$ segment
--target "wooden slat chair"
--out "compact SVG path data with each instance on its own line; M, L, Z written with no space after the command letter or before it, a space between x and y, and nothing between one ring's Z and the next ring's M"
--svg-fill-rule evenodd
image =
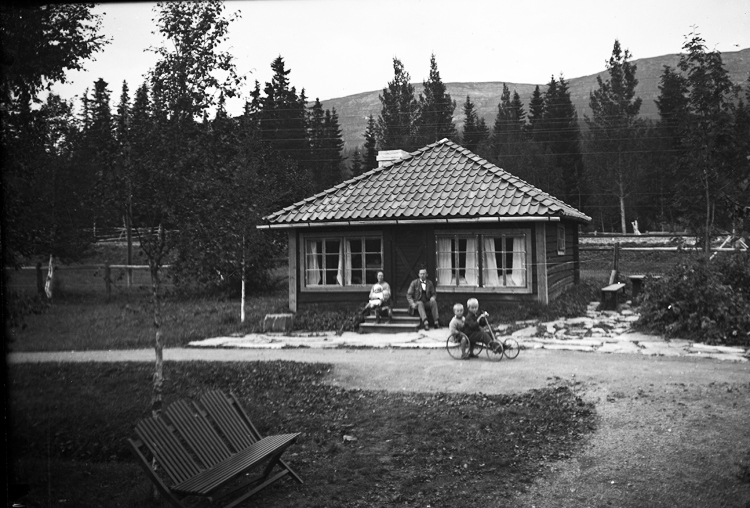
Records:
M163 416L144 419L136 425L137 440L127 440L148 476L174 507L185 508L182 499L188 496L202 496L212 502L225 498L248 488L253 487L224 507L229 508L236 506L267 486L289 474L301 483L300 479L281 459L281 455L298 437L300 433L260 437L251 441L244 440L242 445L235 437L221 436L216 428L223 432L222 425L208 417L207 413L192 403L180 400L170 405ZM153 469L147 453L151 454L170 481L170 485ZM247 473L266 464L261 474L246 478ZM273 468L278 465L283 471L271 476ZM237 402L236 407L246 416Z
M203 394L200 398L200 404L217 425L230 444L237 449L249 446L262 438L260 434L242 407L234 394L226 395L220 391L210 391ZM299 483L303 483L300 477L283 460L279 459L280 464L284 469L279 475L290 475Z

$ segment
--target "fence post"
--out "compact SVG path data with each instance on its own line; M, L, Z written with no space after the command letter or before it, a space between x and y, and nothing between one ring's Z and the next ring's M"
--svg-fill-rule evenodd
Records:
M111 269L109 263L104 264L104 274L105 284L107 296L107 301L109 301L111 296Z
M39 297L46 296L45 293L44 282L45 284L44 276L42 270L42 264L39 260L36 265L36 283L37 293Z

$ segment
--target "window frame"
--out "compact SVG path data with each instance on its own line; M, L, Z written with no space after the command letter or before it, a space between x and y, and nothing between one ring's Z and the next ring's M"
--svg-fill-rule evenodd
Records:
M532 251L532 230L528 228L506 228L504 229L472 230L435 230L436 290L447 293L464 293L471 292L480 293L529 294L533 292ZM525 248L526 286L484 286L485 273L484 264L484 241L485 237L496 238L504 236L509 237L523 236ZM474 237L477 245L477 286L463 285L446 285L437 283L437 262L439 254L438 249L438 238L449 236L456 238Z
M350 231L345 232L334 232L304 233L300 234L300 238L298 250L299 267L298 271L300 283L299 286L301 292L356 292L360 293L364 290L369 290L372 284L365 282L363 284L337 285L307 285L307 279L306 275L307 267L307 253L306 248L309 240L316 240L320 241L335 240L339 241L343 247L347 240L360 239L360 240L377 239L380 241L380 249L381 265L378 271L383 271L385 258L384 253L384 241L382 232ZM366 281L366 263L361 269L365 275ZM365 256L366 252L363 251L362 255Z
M564 224L557 224L557 255L565 255L566 251L566 229Z

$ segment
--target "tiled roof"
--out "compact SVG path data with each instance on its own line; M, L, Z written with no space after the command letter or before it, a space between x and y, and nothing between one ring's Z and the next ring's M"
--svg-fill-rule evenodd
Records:
M276 212L264 218L266 224L280 226L304 225L352 221L381 222L386 220L471 219L550 217L568 218L588 222L591 218L572 207L494 165L451 141L445 139L413 152L406 158L372 170Z

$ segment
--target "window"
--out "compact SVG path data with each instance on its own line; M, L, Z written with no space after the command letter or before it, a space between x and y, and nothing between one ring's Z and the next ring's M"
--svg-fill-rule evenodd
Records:
M525 287L527 278L526 253L526 245L525 236L500 235L496 237L484 237L484 287Z
M325 288L353 286L367 286L377 282L377 272L383 270L382 240L380 236L340 237L328 236L324 237L307 237L304 241L304 288Z
M516 288L525 291L530 289L528 267L530 263L530 231L525 230L517 231L496 231L468 234L464 233L446 234L437 233L437 285L444 289L463 286L477 288Z
M478 276L478 265L476 237L453 236L455 237L437 236L437 254L438 260L437 279L438 285L477 286Z
M557 227L557 251L558 255L564 255L566 250L565 237L565 226L560 223Z

